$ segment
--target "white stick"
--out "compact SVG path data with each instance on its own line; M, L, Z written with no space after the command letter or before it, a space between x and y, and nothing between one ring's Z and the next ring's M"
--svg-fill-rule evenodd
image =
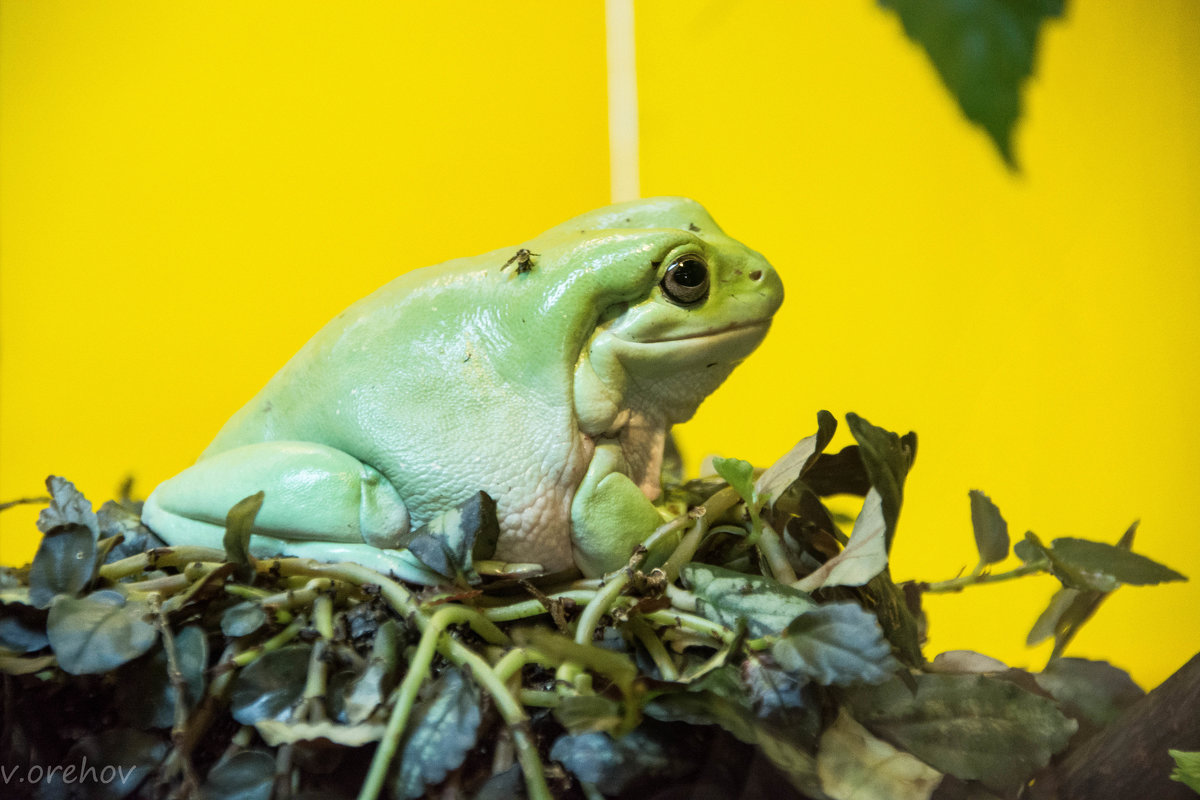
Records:
M640 198L638 130L637 85L635 57L634 0L606 0L606 24L611 198L614 203Z

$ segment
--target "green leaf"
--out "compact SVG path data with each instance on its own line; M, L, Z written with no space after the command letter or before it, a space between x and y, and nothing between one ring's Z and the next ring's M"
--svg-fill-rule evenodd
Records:
M827 410L818 411L818 432L802 440L787 453L763 472L755 482L753 490L759 498L770 498L769 502L773 504L785 490L801 477L828 444L836 430L837 424L836 419Z
M742 459L714 457L712 461L713 467L717 474L729 484L748 505L754 502L753 466Z
M404 744L394 782L394 793L405 798L416 798L424 795L426 787L440 784L449 772L458 768L475 745L481 720L479 688L460 670L450 666L433 683L429 696L414 708L413 717L418 723L409 733Z
M109 563L143 552L163 544L141 522L140 514L114 501L110 500L104 503L97 512L100 538L121 536L122 540L104 555L103 563Z
M1052 598L1048 607L1039 617L1027 638L1027 644L1034 645L1053 635L1056 640L1052 658L1058 657L1082 627L1095 613L1111 591L1115 590L1121 583L1112 575L1101 571L1090 571L1086 564L1074 563L1071 559L1071 546L1067 547L1068 558L1062 558L1057 547L1046 548L1034 533L1028 532L1024 541L1014 548L1025 562L1043 561L1048 564L1054 575L1063 583L1063 587ZM1131 549L1138 525L1135 521L1125 532L1114 548L1127 553Z
M815 603L809 595L765 577L740 573L712 565L695 562L685 565L681 570L681 574L697 597L697 610L707 618L734 629L743 620L751 637L759 637L779 633L799 615L815 607Z
M101 590L80 598L61 595L56 597L50 609L47 625L48 639L62 669L71 674L91 674L107 672L147 652L157 640L157 630L147 619L152 614L150 609L143 601L129 600L115 590Z
M804 482L817 496L824 497L837 494L847 494L862 497L869 490L871 483L857 445L849 445L835 454L821 453L809 467L804 476Z
M665 722L684 722L691 725L718 725L739 740L748 744L755 744L758 739L758 728L755 716L749 708L737 700L714 691L666 692L653 699L643 708L647 717Z
M1171 749L1167 751L1177 764L1169 777L1173 780L1181 782L1200 794L1200 752L1188 752Z
M924 616L920 606L920 593L910 581L901 586L896 585L886 567L882 572L860 589L863 606L870 608L896 655L908 666L919 667L926 663L921 648L923 638Z
M524 797L525 785L520 766L515 764L507 769L493 774L473 796L471 800L511 800Z
M653 735L642 726L627 735L616 739L603 731L561 736L549 751L551 760L558 761L581 782L593 784L605 795L617 795L636 782L643 779L662 779L684 774L692 768L690 760L661 737Z
M1143 697L1145 693L1125 672L1105 662L1074 658L1059 658L1051 661L1042 673L1035 675L1037 685L1057 700L1065 714L1098 729L1109 725L1128 707Z
M46 625L45 613L36 611L26 606L13 604L0 606L0 645L0 649L19 654L35 652L48 646L49 642L45 631Z
M226 760L218 762L209 772L201 793L204 800L270 800L274 788L276 765L276 760L271 754L260 750L246 750L238 753Z
M348 721L352 723L365 722L383 702L385 697L392 689L398 665L399 625L395 620L389 619L377 629L370 659L364 672L351 686L345 697L344 705Z
M159 647L147 658L128 665L121 671L117 689L118 707L122 717L127 724L139 728L170 728L174 722L176 694L170 679L165 649ZM185 682L185 704L190 710L203 698L209 654L207 638L200 625L188 625L173 637L179 667Z
M888 563L886 528L880 494L873 488L868 491L846 546L836 555L830 558L814 571L800 579L796 585L798 589L811 592L823 587L843 585L850 586L860 586L870 581L882 572Z
M286 719L292 709L301 699L306 681L311 647L307 645L299 644L286 646L266 653L242 669L234 680L231 696L231 713L236 720L244 725L250 725L265 719Z
M749 701L757 717L775 727L787 730L794 739L810 746L815 745L821 726L821 713L819 696L804 676L791 675L771 662L750 654L743 663L741 669Z
M1011 168L1016 166L1012 145L1012 132L1021 110L1021 87L1033 71L1038 39L1045 20L1062 15L1064 0L880 0L881 5L897 11L908 36L923 47L947 88L951 91L964 115L987 132L1002 157Z
M989 497L979 490L971 490L969 494L970 501L972 525L981 565L991 564L1000 562L1007 558L1009 549L1009 539L1007 525L999 510Z
M943 778L942 774L908 753L899 750L874 736L842 709L834 723L827 728L820 740L817 757L817 769L825 792L836 800L928 800Z
M760 718L740 699L710 690L667 693L656 698L645 707L646 716L668 722L683 722L693 725L718 725L742 742L755 745L805 797L820 800L827 797L820 789L815 758L795 740L808 735L808 731L793 727L777 726L771 722Z
M29 579L29 593L31 602L40 608L47 608L57 595L74 596L82 592L92 581L96 570L96 534L91 528L79 523L68 522L57 525L43 536L30 568Z
M96 539L99 535L99 528L96 515L92 510L91 504L76 488L73 483L59 476L49 476L45 482L51 496L51 501L48 507L42 510L37 521L37 527L42 533L46 534L60 527L72 525L81 525L89 529Z
M1107 593L1116 589L1121 583L1112 576L1101 572L1091 572L1058 557L1053 548L1045 545L1036 534L1027 531L1024 542L1032 548L1030 552L1040 554L1048 563L1052 574L1067 588L1090 592Z
M887 532L885 548L889 551L894 536L903 498L903 485L916 453L916 435L911 432L902 437L894 433L873 425L855 413L848 413L846 417L848 426L859 445L859 454L873 487L878 491Z
M553 710L553 715L568 732L574 734L595 731L616 732L621 726L623 719L620 703L613 699L597 695L576 695L563 698Z
M252 634L268 622L268 616L261 604L252 600L247 600L228 608L222 613L220 625L222 633L229 637L240 637Z
M632 659L626 654L591 645L580 644L565 636L540 627L529 627L513 632L513 638L520 644L527 643L557 663L573 662L587 669L601 674L610 679L628 701L632 700L634 684L640 674Z
M1031 531L1026 533L1024 538L1013 545L1013 552L1024 564L1032 564L1049 561L1039 540L1036 545L1031 541L1031 537L1036 540L1036 536Z
M1152 585L1165 582L1186 580L1185 576L1147 557L1118 546L1076 538L1057 538L1052 543L1052 561L1070 566L1075 573L1082 573L1092 576L1104 576L1120 583L1132 585Z
M813 800L826 800L831 797L822 791L816 758L810 753L782 736L764 734L759 737L758 746L760 750L802 795Z
M1076 601L1082 598L1092 598L1098 595L1102 597L1101 593L1087 592L1066 588L1059 588L1052 597L1048 605L1035 622L1026 639L1026 645L1032 647L1054 636L1063 629L1062 622L1069 609L1076 605Z
M86 797L90 800L117 800L132 795L166 756L168 749L165 743L158 737L142 731L127 729L113 729L94 735L86 736L70 749L61 762L59 770L47 770L47 779L38 787L40 797ZM85 789L87 794L77 793Z
M228 562L238 565L243 575L253 572L255 561L250 552L250 542L255 519L262 506L264 499L264 492L260 491L239 501L227 513L223 544Z
M783 637L772 646L772 656L786 670L806 676L821 685L843 685L859 683L878 683L886 680L901 666L894 657L875 617L854 603L830 603L803 614L788 626Z
M806 677L793 675L767 662L753 654L749 654L742 666L742 671L749 697L759 715L764 716L779 712L803 708L811 702L806 696L804 689L809 685Z
M876 686L855 688L848 695L848 709L855 718L873 732L938 770L964 780L979 780L993 790L1004 791L1023 784L1066 745L1078 726L1059 712L1053 701L1033 694L1007 681L980 675L918 674L916 695L899 679Z
M494 500L484 492L479 492L457 507L444 511L416 530L405 546L430 570L453 581L469 585L478 584L481 580L473 566L474 559L485 560L493 557L499 534L499 527Z

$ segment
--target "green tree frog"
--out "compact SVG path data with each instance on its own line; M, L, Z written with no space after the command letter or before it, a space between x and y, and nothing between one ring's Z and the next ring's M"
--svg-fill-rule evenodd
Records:
M699 204L688 199L663 197L613 205L578 216L520 245L408 272L354 304L319 331L223 428L194 465L158 486L144 504L144 522L168 543L221 547L226 512L239 500L262 489L266 495L251 538L251 553L355 562L414 581L429 575L402 545L409 530L482 490L495 500L501 529L495 558L594 576L625 565L633 550L663 519L655 507L666 434L671 425L690 419L699 405L762 340L783 296L781 279L763 256L726 236Z

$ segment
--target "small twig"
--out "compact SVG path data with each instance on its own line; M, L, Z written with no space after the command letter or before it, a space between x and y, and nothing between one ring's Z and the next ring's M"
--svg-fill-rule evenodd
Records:
M507 605L479 609L486 618L494 622L507 622L548 613L546 606L538 599L514 602ZM548 599L552 602L570 600L581 604L589 602L597 595L596 589L575 589L548 595Z
M256 660L264 654L278 649L289 642L298 635L305 625L306 620L304 616L299 616L275 636L254 647L239 653L228 662L237 667L244 667Z
M586 645L591 644L601 619L613 606L633 577L633 567L627 566L619 571L606 577L606 582L585 607L576 625L575 642ZM579 664L571 661L565 661L559 667L556 673L556 679L563 692L571 691L568 687L574 687L575 691L584 690L585 686L579 683L583 671Z
M658 668L661 678L667 681L676 681L679 676L677 667L662 642L648 624L642 616L632 616L628 623L630 630L646 650Z
M290 742L279 746L276 757L273 800L290 800L293 796L293 787L294 779L292 766L294 745Z
M147 570L163 567L172 567L183 570L193 563L211 563L214 570L225 563L225 553L221 550L197 546L180 546L153 549L101 566L99 570L100 578L115 582L122 578L131 576Z
M7 510L20 505L45 504L50 503L52 498L46 496L21 498L0 503L0 512Z
M193 582L185 575L180 573L137 582L116 584L117 588L127 594L154 594L161 597L165 595L173 595L190 587Z
M472 611L461 606L443 606L432 616L424 630L415 654L409 663L407 673L401 685L395 690L392 711L383 737L377 747L368 772L358 794L358 800L374 800L378 797L388 770L397 750L420 687L428 675L439 640L448 626L464 621L464 612Z
M1049 565L1047 561L1037 561L1024 564L1006 572L998 573L972 573L940 582L929 583L924 587L924 591L930 593L938 593L957 592L967 587L982 584L999 582L1046 572Z
M787 557L781 537L765 520L760 520L760 534L757 545L767 564L774 579L782 584L789 585L796 582L797 577Z
M187 701L187 684L181 668L175 642L160 595L153 593L150 597L150 604L155 616L155 625L161 637L168 668L168 676L174 693L174 717L171 736L176 762L183 775L183 784L180 790L183 797L194 796L199 788L199 781L190 758L190 749L184 749L189 713Z

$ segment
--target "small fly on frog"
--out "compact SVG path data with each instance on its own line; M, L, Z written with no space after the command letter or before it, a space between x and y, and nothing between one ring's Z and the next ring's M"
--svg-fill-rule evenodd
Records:
M532 271L533 267L532 259L541 254L533 253L527 249L521 248L501 267L501 271L507 269L511 264L516 263L516 274L522 274Z

